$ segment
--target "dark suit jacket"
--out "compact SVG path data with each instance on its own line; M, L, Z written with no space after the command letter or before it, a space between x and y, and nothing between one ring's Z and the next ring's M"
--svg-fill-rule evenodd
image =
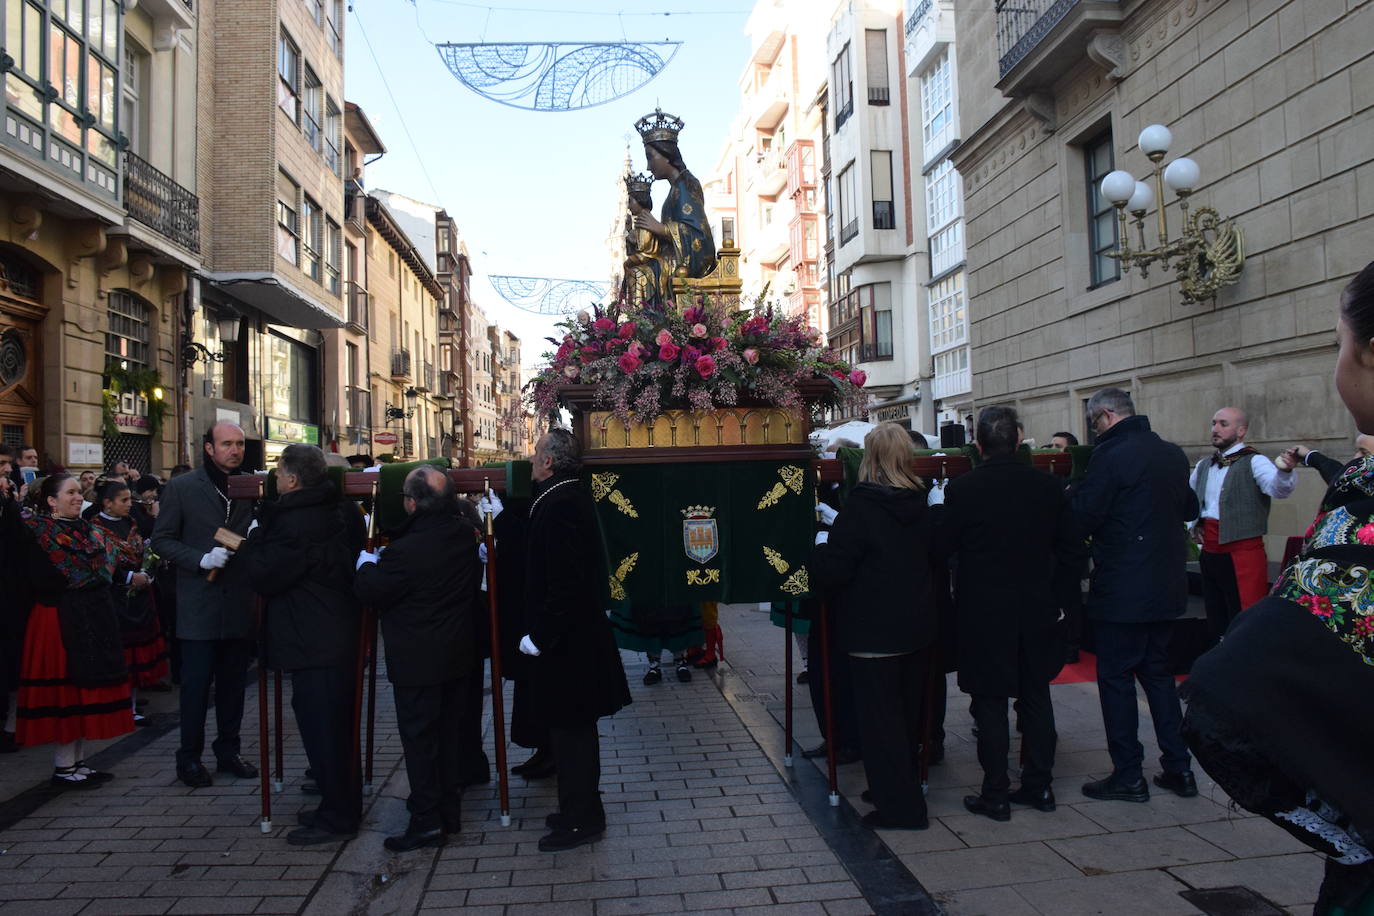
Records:
M954 590L957 622L959 687L967 693L994 696L1017 696L1022 678L1046 682L1056 675L1065 657L1061 629L1057 626L1062 589L1078 585L1074 580L1083 548L1075 544L1073 520L1060 482L1011 456L990 459L948 485L936 541L940 554L957 558ZM1020 671L1023 654L1031 670Z
M1345 470L1350 462L1343 463L1320 452L1313 450L1308 453L1304 463L1309 467L1316 469L1324 481L1328 485Z
M160 509L152 540L152 551L176 568L178 612L175 634L180 638L198 640L227 639L247 639L255 637L256 623L245 564L233 557L212 583L199 565L201 558L215 546L214 533L220 526L245 536L252 520L253 504L247 500L226 500L214 485L205 469L201 467L169 481L162 492Z

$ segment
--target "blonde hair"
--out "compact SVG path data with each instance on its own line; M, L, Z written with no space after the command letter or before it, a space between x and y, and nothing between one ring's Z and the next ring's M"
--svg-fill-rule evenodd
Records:
M924 483L911 470L911 461L913 454L912 442L906 429L896 422L888 421L879 424L864 437L864 454L858 474L859 482L872 482L892 487L919 490L925 489Z

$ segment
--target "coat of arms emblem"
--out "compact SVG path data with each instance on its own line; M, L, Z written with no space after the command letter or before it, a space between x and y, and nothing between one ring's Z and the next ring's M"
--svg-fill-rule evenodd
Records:
M681 510L684 517L683 528L683 543L686 556L695 562L703 564L714 558L719 552L719 535L717 521L713 516L716 508L703 506L690 506Z

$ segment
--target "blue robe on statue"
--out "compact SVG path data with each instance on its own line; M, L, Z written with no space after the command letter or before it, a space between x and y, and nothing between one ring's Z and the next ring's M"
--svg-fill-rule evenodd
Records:
M670 268L669 276L677 276L677 268L685 268L685 277L700 278L710 273L716 265L716 249L710 225L707 219L703 190L698 180L684 168L671 183L671 190L661 209L660 221L667 229L672 240L674 250L666 253Z

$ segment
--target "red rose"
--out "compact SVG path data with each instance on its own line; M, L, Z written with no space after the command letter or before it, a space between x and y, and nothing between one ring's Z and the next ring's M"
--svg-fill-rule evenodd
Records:
M713 374L716 368L714 359L708 355L704 355L695 360L695 366L696 370L703 379L708 378Z
M641 365L641 361L636 356L626 353L620 356L618 360L618 364L622 371L628 374L633 372Z
M728 340L723 337L711 337L711 343L713 352L718 352L728 348Z
M614 329L615 325L611 318L604 317L596 319L593 323L593 328L599 332L608 332Z
M633 337L636 333L637 327L634 322L625 322L620 325L618 333L620 338L625 339Z
M659 353L660 360L668 362L675 360L678 356L680 352L680 348L676 345L672 343L667 343L660 346Z
M866 373L860 369L855 369L850 374L849 379L856 387L863 387L867 380Z
M593 344L589 344L581 349L580 357L584 364L590 363L601 356L601 351L599 347Z

